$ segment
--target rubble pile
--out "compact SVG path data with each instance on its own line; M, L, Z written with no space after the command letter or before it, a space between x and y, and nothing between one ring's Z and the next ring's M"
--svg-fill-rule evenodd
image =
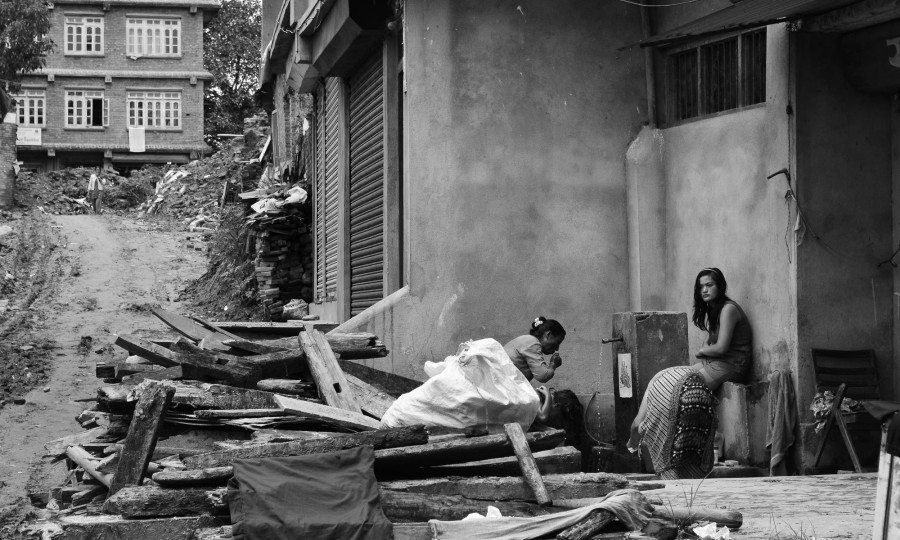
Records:
M525 434L517 423L491 435L484 426L464 429L427 428L421 425L387 428L379 421L398 396L417 387L420 383L349 360L362 358L374 363L389 353L376 335L364 333L337 333L334 324L315 321L272 323L228 322L212 323L155 308L153 312L174 331L117 336L115 344L123 350L121 361L96 364L96 375L103 380L93 404L76 417L82 430L46 444L47 455L66 459L68 472L65 484L32 496L47 503L43 518L24 524L20 531L37 536L45 534L141 538L232 538L226 488L240 460L323 454L365 446L372 447L381 508L389 521L427 528L428 519L458 520L492 506L506 516L540 516L574 508L589 508L608 495L638 501L646 515L653 501L641 493L662 485L632 482L617 473L582 473L580 451L563 445L565 431L549 429ZM657 503L644 531L656 538L670 538L679 510L702 516L702 508L679 509ZM595 533L561 538L588 538L614 520L610 516L601 523L578 519L578 525ZM716 521L733 526L740 513L713 510Z
M39 207L50 214L78 214L91 213L92 209L86 199L88 185L91 174L96 173L106 181L104 205L111 208L124 209L137 203L122 194L126 191L130 193L134 191L135 182L110 171L102 171L98 168L77 167L45 172L19 171L16 180L16 202L21 205ZM141 198L146 195L138 190Z
M264 145L266 128L260 127L249 127L242 138L236 138L226 143L213 155L181 166L147 167L135 173L150 177L154 180L155 190L138 209L144 215L163 214L180 221L182 226L189 231L204 231L214 229L219 221L219 207L225 202L226 194L255 187L263 170L258 160L261 149Z
M308 314L308 302L312 296L312 274L313 264L311 238L308 222L307 192L299 186L278 185L265 189L261 188L250 192L242 193L238 196L247 202L256 201L250 207L252 213L246 218L246 224L253 235L256 249L255 260L255 271L259 297L271 321L299 319Z

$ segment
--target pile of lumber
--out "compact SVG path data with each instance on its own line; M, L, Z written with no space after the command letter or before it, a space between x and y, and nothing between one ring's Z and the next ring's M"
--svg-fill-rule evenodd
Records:
M77 418L84 430L46 444L47 454L65 459L69 471L65 483L50 490L47 508L55 511L51 519L28 523L25 528L36 534L63 533L53 538L111 537L122 538L230 538L229 511L224 495L236 459L293 456L330 452L365 445L373 447L384 513L394 523L396 538L429 538L428 519L457 520L495 505L505 516L538 516L588 504L616 490L638 487L620 474L580 472L581 458L577 449L562 446L566 433L556 429L525 433L518 424L508 424L503 432L490 434L486 428L455 430L418 427L382 428L379 419L398 396L419 383L351 361L383 357L388 352L374 334L322 333L327 325L283 323L210 323L157 309L153 312L175 332L153 339L119 335L116 342L129 356L118 363L97 365L97 375L104 380L92 405ZM577 532L568 531L560 538L588 538L616 522L603 512L592 514ZM672 533L679 510L657 504L657 539ZM717 515L716 521L733 526L740 514Z
M293 313L284 309L291 300L309 301L312 296L312 254L311 237L308 223L309 209L305 204L307 194L299 188L282 184L271 188L255 190L239 194L239 198L246 203L253 203L252 210L246 221L256 247L255 270L260 298L271 321L287 320Z

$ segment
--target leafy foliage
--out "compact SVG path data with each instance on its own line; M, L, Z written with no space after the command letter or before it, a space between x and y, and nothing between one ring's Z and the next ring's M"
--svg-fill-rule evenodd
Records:
M207 87L205 98L205 132L209 135L219 133L241 133L243 129L243 119L258 112L258 107L254 104L253 95L257 85L260 65L261 19L260 3L255 0L223 0L223 4L217 16L204 32L205 50L204 60L206 67L213 75L213 79Z
M43 67L46 55L52 48L53 44L48 35L50 28L50 13L45 0L0 0L0 79L12 82L17 81L20 72L29 72Z

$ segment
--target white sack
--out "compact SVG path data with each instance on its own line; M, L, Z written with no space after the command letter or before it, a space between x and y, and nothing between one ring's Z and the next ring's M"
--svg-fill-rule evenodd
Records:
M485 425L498 425L517 422L527 431L540 410L540 396L510 359L504 349L496 340L488 338L461 344L456 355L447 357L443 362L426 362L425 372L430 378L418 388L399 397L382 417L382 426L395 427L420 424L456 428Z

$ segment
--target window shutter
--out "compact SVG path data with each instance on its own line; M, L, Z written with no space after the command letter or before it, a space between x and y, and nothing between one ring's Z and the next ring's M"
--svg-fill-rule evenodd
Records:
M103 105L102 122L104 127L109 127L109 99L104 97L103 101Z
M380 300L384 292L384 121L382 52L379 48L378 53L361 67L349 82L350 164L349 199L350 315L354 316Z

